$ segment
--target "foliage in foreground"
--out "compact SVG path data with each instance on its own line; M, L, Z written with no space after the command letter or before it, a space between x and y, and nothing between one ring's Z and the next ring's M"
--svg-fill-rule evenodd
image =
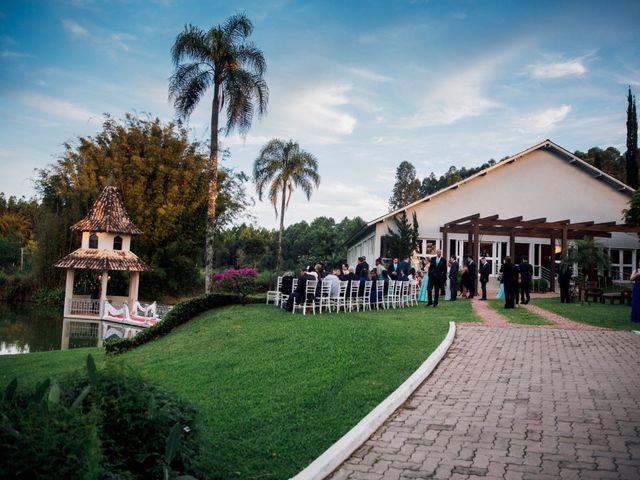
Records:
M48 379L38 384L33 392L19 391L16 378L5 389L1 404L0 450L2 454L0 465L0 478L11 479L49 478L88 479L138 479L175 477L177 472L197 473L197 463L201 453L195 409L185 402L151 385L137 376L117 370L97 370L91 354L87 358L87 375L70 374L60 383Z

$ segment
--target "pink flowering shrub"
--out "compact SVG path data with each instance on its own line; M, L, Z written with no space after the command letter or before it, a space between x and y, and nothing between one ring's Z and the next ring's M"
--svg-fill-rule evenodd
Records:
M213 278L213 287L216 292L223 293L229 293L239 295L244 299L248 295L256 291L256 286L257 270L252 268L244 268L240 269L228 269L221 273L215 274Z

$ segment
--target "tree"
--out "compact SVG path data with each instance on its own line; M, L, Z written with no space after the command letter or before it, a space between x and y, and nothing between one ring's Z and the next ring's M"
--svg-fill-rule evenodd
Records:
M224 24L215 26L206 31L191 25L186 26L176 39L171 51L175 71L170 79L169 93L178 114L187 119L211 86L213 93L210 132L210 150L208 168L208 186L205 252L205 291L210 293L214 259L214 239L216 228L216 206L218 187L219 146L218 141L220 113L226 108L227 121L224 132L227 136L236 128L242 136L249 131L256 110L260 115L266 112L268 100L268 88L263 78L266 68L266 63L262 52L252 43L247 41L253 30L252 22L243 14L237 14L228 18Z
M405 258L412 255L420 241L419 237L417 217L415 212L413 212L412 219L412 224L409 223L406 210L403 210L399 217L394 217L394 221L396 225L396 231L394 231L388 226L387 246L391 257Z
M632 95L629 86L628 98L627 121L627 147L626 156L627 184L636 190L639 186L638 181L638 167L637 160L638 138L638 129L635 99Z
M635 191L628 203L630 208L623 210L623 218L625 223L632 226L640 226L640 189Z
M318 161L312 154L300 149L299 145L291 140L287 142L277 139L273 139L263 147L254 163L253 178L256 185L257 192L260 199L266 194L273 205L277 218L278 214L278 198L280 194L280 226L279 230L277 267L282 267L282 241L284 229L284 213L289 203L294 186L301 189L309 200L314 187L319 187L320 177L318 173Z
M579 151L575 151L574 154L579 158L617 179L623 182L626 182L626 170L625 159L615 147L608 147L604 150L598 147L591 147L586 153Z
M595 276L599 270L608 270L610 263L610 258L606 246L596 241L591 237L586 237L574 241L564 253L562 258L560 267L564 270L572 267L577 264L582 272L581 286L583 290L587 281Z
M395 176L396 180L389 202L390 211L401 208L421 198L420 193L421 184L416 175L416 169L409 161L403 161L397 168Z
M159 120L127 115L123 121L117 121L107 116L100 132L93 137L82 137L73 143L66 143L64 152L55 163L40 171L37 187L42 199L42 205L36 227L37 250L35 262L37 279L46 286L60 285L62 271L51 267L52 263L80 246L77 235L69 230L69 226L83 218L105 185L115 185L122 191L126 208L132 220L145 234L134 240L134 251L154 268L153 272L143 274L141 295L176 294L191 291L200 279L199 273L203 254L202 241L207 202L207 154L199 143L189 141L186 128L172 122L163 125ZM217 208L218 227L231 222L241 214L247 204L244 186L246 178L243 174L220 169L220 193Z

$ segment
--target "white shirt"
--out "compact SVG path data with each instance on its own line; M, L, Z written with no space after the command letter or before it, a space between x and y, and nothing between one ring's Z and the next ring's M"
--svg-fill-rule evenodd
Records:
M339 297L340 289L340 280L337 276L332 274L328 274L324 279L324 281L329 281L331 284L330 293L330 297Z

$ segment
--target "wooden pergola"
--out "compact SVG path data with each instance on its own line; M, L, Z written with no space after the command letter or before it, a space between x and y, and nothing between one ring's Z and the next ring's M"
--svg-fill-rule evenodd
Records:
M515 250L515 237L549 238L553 250L557 239L561 239L561 253L565 252L569 240L590 237L610 238L613 232L635 233L640 234L640 228L624 224L618 224L614 221L597 223L593 221L573 223L569 220L548 221L544 218L524 220L522 216L502 219L497 215L483 217L478 213L446 223L440 230L443 236L443 256L448 259L448 234L453 233L467 233L470 251L465 253L478 261L479 256L480 235L496 235L509 237L511 256ZM551 289L555 290L555 262L551 261ZM477 290L477 277L475 281Z

